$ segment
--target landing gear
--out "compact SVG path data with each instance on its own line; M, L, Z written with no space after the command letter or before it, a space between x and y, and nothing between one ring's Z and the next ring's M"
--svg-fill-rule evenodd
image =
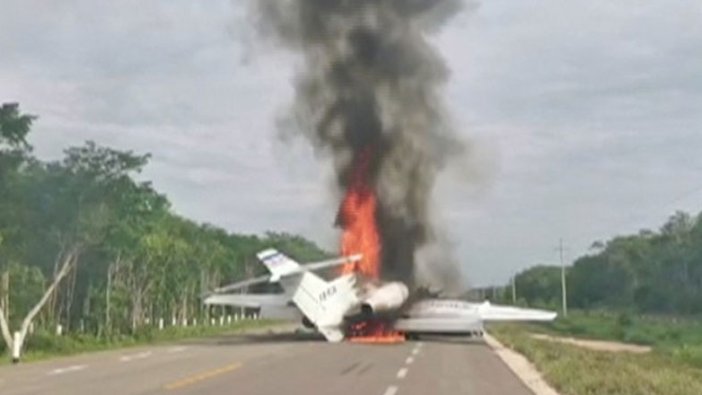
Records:
M405 337L407 340L414 341L418 341L420 337L418 334L414 333L405 333Z
M312 321L310 320L309 320L306 316L302 318L302 323L305 328L311 329L315 329L316 327Z

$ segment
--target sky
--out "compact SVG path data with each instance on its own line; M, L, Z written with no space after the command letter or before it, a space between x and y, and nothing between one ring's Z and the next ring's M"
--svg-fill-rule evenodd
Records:
M564 239L566 264L586 253L593 242L644 228L657 229L675 210L702 212L702 4L697 0L594 0L585 2L492 0L473 3L430 38L445 58L452 75L444 91L455 131L471 147L466 157L442 175L435 191L434 210L450 241L467 284L474 286L505 283L517 271L538 264L558 264L557 244ZM333 250L338 236L332 225L337 210L328 160L315 154L304 139L281 135L277 126L294 98L291 84L299 59L257 36L244 1L222 0L101 1L87 0L4 0L0 9L0 102L19 102L23 111L39 115L30 139L39 158L57 159L65 148L88 141L154 155L142 176L171 198L176 213L238 232L286 231L300 233Z

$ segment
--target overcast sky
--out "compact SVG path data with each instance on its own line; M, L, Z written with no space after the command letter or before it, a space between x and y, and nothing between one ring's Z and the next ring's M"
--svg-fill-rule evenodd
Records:
M537 263L557 263L556 245L562 236L572 259L584 253L593 241L644 228L657 228L676 208L696 213L702 210L702 4L697 0L597 0L573 2L554 0L489 0L453 19L434 39L453 72L446 94L457 132L473 145L472 155L458 175L444 177L437 190L436 209L453 243L464 273L473 286L505 282L516 271ZM242 1L217 0L99 1L3 0L0 10L0 101L18 101L24 111L40 115L30 139L41 158L59 158L63 149L90 139L102 144L154 154L145 176L170 197L177 213L239 232L261 232L269 229L299 232L333 249L337 238L331 227L336 209L331 192L329 164L314 156L304 140L280 140L275 123L292 99L290 80L296 63L293 56L256 41Z

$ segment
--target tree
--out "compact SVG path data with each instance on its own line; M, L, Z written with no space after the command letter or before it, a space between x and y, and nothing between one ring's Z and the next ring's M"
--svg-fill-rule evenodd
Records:
M25 114L21 114L17 103L8 103L0 105L0 334L9 348L12 344L12 338L8 324L10 292L9 286L10 276L10 264L17 253L17 248L13 248L13 242L17 235L18 230L16 223L20 210L22 195L18 193L17 185L18 181L17 172L21 164L25 161L27 152L32 149L25 139L36 116Z
M576 307L585 308L607 308L621 310L635 310L648 313L683 314L702 314L702 214L695 217L683 212L675 212L657 231L643 230L636 234L616 236L605 243L599 242L593 245L588 254L577 259L568 274L570 302ZM534 291L533 297L548 298L552 296L549 290L531 286L525 287ZM545 281L549 276L545 273L534 275L536 281ZM524 293L525 285L520 285L520 294Z
M26 196L32 206L31 214L26 219L25 229L44 229L25 234L25 243L47 247L39 249L44 253L48 250L54 251L53 267L42 267L50 280L40 299L26 313L19 328L19 336L15 339L10 338L8 324L4 312L0 312L0 323L5 341L10 349L17 340L22 347L29 328L35 317L54 294L64 278L77 266L82 254L102 241L115 212L113 203L120 198L123 189L131 180L129 174L140 170L147 160L146 156L136 156L129 152L120 152L88 142L85 146L67 149L64 161L32 167L33 182ZM34 249L27 249L23 257L26 262L42 261L41 256L37 256Z
M36 117L22 114L15 103L0 108L0 331L7 348L13 347L12 329L20 332L17 345L24 346L31 324L45 330L59 323L70 333L78 328L104 338L136 334L149 319L173 317L183 320L209 313L202 307L201 295L206 291L265 269L256 262L255 253L267 247L274 246L303 261L320 259L329 255L313 243L297 235L270 232L263 236L232 233L210 224L200 224L173 213L168 199L153 188L149 182L137 181L135 176L148 162L149 156L104 147L91 142L67 149L63 158L55 161L41 161L33 156L27 138Z
M525 301L531 305L557 305L561 297L561 268L558 266L539 265L528 269L518 274L515 278L515 284L519 299Z

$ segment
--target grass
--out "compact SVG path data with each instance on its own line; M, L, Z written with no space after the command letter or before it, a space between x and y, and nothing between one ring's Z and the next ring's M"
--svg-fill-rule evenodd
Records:
M218 326L165 327L162 331L155 328L145 328L132 335L126 335L114 336L109 338L83 334L68 334L59 336L46 332L38 331L28 338L25 344L25 350L22 357L23 362L35 361L60 356L66 356L89 352L99 351L143 345L162 343L191 338L236 333L249 329L260 328L273 325L277 321L263 320L244 320L230 325ZM5 350L0 356L0 364L10 362L10 356Z
M633 317L626 315L599 313L575 313L564 319L559 319L552 323L541 325L495 325L490 332L506 345L522 354L535 364L547 381L563 395L702 395L702 325L699 321L646 317ZM529 334L534 332L594 339L622 341L650 345L653 349L652 353L640 354L605 352L586 349L572 345L556 343L532 338Z
M687 319L664 317L639 317L626 314L615 314L603 312L574 312L566 318L559 318L552 323L527 325L523 327L532 332L563 336L571 336L590 339L619 341L629 343L652 346L657 353L664 354L677 361L685 363L698 368L702 368L702 321L694 319Z
M589 312L573 312L566 318L560 318L553 322L539 325L532 325L535 331L559 335L571 335L586 338L621 341L631 343L663 347L684 344L702 344L702 320L665 317L654 317L636 316L625 313Z

